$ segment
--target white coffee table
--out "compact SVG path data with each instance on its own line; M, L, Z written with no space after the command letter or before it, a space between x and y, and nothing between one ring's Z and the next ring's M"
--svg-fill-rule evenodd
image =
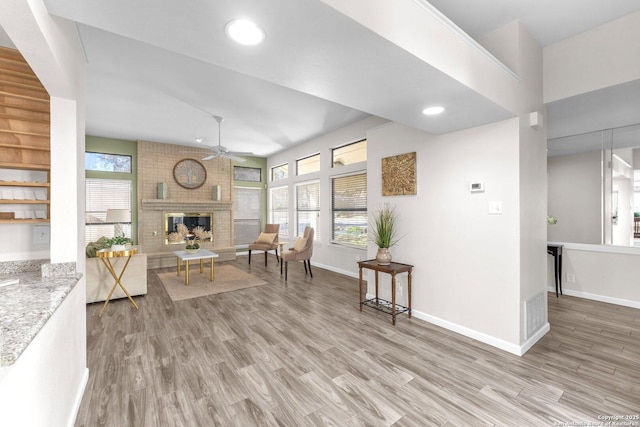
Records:
M214 281L214 258L216 258L220 255L205 249L200 249L198 252L190 254L185 251L173 251L177 258L177 275L180 276L181 272L181 265L183 261L185 264L185 285L189 285L189 261L196 260L200 260L200 273L204 272L203 271L203 264L205 259L210 259L210 281Z

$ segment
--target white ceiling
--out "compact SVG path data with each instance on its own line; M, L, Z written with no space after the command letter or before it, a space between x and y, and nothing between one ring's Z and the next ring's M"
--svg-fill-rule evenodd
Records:
M84 0L44 0L50 13L76 22L87 60L87 134L107 137L195 145L194 138L203 136L208 144L217 144L217 125L210 114L226 117L222 127L222 144L235 151L249 151L261 156L266 156L346 125L372 114L434 133L444 133L511 117L506 111L317 0L192 0L185 2L170 0ZM472 2L460 0L432 0L433 4L471 36L477 37L518 18L544 46L640 8L640 0L617 2L598 0L544 0L533 3L527 0L493 0L489 2ZM240 17L251 17L267 31L267 42L257 48L234 45L224 34L225 23ZM433 103L445 104L448 109L444 115L433 118L423 116L420 110ZM549 106L549 133L553 134L554 116L561 117L565 108L560 104ZM11 44L0 30L0 44ZM581 128L576 121L571 128Z

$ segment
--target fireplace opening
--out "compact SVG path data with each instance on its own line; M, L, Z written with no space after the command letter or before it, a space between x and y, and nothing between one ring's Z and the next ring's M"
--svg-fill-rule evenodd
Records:
M185 243L185 238L175 239L170 239L169 236L172 233L178 233L180 224L184 225L188 231L187 238L191 239L198 235L199 240L206 241L212 241L213 213L165 213L165 244L178 244Z

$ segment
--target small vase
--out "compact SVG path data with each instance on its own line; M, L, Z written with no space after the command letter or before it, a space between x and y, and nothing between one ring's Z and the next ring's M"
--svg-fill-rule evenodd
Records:
M126 249L125 245L112 245L111 248L112 251L124 251Z
M392 258L389 248L378 248L378 250L376 256L376 260L379 265L390 265Z

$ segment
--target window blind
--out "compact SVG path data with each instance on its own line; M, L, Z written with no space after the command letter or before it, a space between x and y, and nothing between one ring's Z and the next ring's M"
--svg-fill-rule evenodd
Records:
M270 222L276 224L280 224L279 235L279 239L284 240L288 239L289 235L288 222L289 224L289 204L288 200L289 186L284 186L270 189L270 218L271 218Z
M301 183L296 185L296 202L297 224L297 235L302 236L304 232L304 228L307 226L314 227L316 239L320 236L319 224L320 204L320 185L319 181Z
M106 215L107 209L126 209L131 210L131 191L131 180L123 180L87 178L85 185L86 198L85 211L85 243L96 241L102 236L113 237L114 231L114 225L106 223ZM127 237L131 237L131 223L127 223L123 225L123 231Z
M365 173L351 175L332 178L332 239L335 243L339 243L366 248L367 244L367 177Z
M254 242L260 232L261 220L261 188L239 187L234 187L234 245L245 245Z

